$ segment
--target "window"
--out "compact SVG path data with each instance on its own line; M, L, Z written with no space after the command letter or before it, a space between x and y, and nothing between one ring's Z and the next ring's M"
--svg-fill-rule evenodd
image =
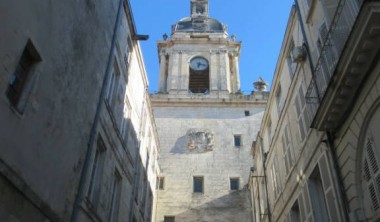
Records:
M250 116L250 111L249 110L245 110L245 112L244 110L245 116Z
M325 192L322 183L321 175L318 166L314 169L314 170L309 179L308 184L309 191L312 208L314 212L314 217L315 221L329 221L327 207L325 199Z
M239 190L239 178L230 178L230 190Z
M142 189L140 189L142 193L139 206L140 207L140 211L143 216L145 213L145 209L146 201L147 201L146 199L148 186L147 183L147 178L145 172L144 173L143 183L141 188Z
M129 65L132 52L132 43L130 38L128 35L127 40L127 47L125 48L124 57L124 62L127 70L128 72L128 69Z
M124 140L125 142L127 141L128 129L130 126L131 107L129 100L127 96L125 96L124 107L123 115L121 123L121 131L120 129L121 136Z
M203 181L203 177L199 176L195 176L194 178L193 176L193 192L196 193L201 193L205 192L202 190L204 190Z
M273 192L274 196L274 199L276 199L280 193L281 191L280 184L279 173L279 169L278 165L277 156L275 156L273 160L273 162L270 173L271 173L272 185Z
M25 108L26 102L33 88L34 83L36 79L36 75L33 75L34 70L33 70L37 62L41 61L41 58L36 50L30 40L29 40L22 54L16 69L12 75L9 80L8 85L6 92L6 95L11 104L18 112L23 113Z
M148 186L148 198L147 203L148 203L146 211L146 220L144 221L150 222L151 220L152 212L153 198L152 189L151 191L150 186Z
M165 177L158 177L157 180L157 188L160 190L164 190L165 184Z
M271 118L269 118L267 124L267 132L268 146L270 146L272 141L272 135L273 137L272 132L272 123Z
M164 222L175 222L175 217L173 216L164 216Z
M309 8L311 7L312 3L313 0L306 0L307 4Z
M293 38L289 44L289 46L287 54L287 59L286 57L289 70L290 76L292 79L294 75L297 67L297 63L294 60L292 53L295 47L294 41Z
M88 197L90 201L91 201L93 205L97 205L98 200L100 191L101 179L103 171L105 155L105 146L103 141L99 135L97 142L97 147L92 168L90 183L90 184L88 192Z
M302 83L299 88L298 93L295 99L295 101L296 113L299 125L300 134L300 138L301 142L305 139L307 134L308 134L310 128L311 120L310 114L308 113L309 111L306 105L305 96L302 86Z
M281 92L282 88L281 90L281 84L279 84L276 91L276 102L278 113L280 113L282 108L281 100L282 90Z
M111 207L110 205L109 220L110 222L114 222L118 221L118 217L119 207L121 192L121 177L118 171L116 170L114 174L113 185L112 192Z
M240 147L242 145L241 140L241 135L234 135L234 146L236 147Z
M290 221L293 222L301 222L300 210L299 208L298 201L296 201L292 207L290 213Z
M286 174L287 175L289 174L292 167L293 167L294 159L293 147L291 146L290 133L289 129L290 131L289 125L286 125L283 131L282 138L282 142L284 158Z
M107 94L107 98L108 102L111 107L114 105L117 96L118 84L119 84L120 72L115 58L115 61L113 69L110 77Z
M336 12L338 4L339 1L327 0L323 0L321 1L325 14L325 16L329 22L330 25L332 21ZM344 19L344 16L341 18ZM347 22L346 20L345 22Z

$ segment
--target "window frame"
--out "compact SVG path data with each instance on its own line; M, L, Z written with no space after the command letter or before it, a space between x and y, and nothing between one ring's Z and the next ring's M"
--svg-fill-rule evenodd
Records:
M193 176L193 193L196 194L203 194L204 192L204 176ZM201 184L201 189L200 191L198 190L197 181L201 183L200 186Z
M120 199L122 188L122 178L118 170L116 169L115 168L114 174L112 190L112 194L111 203L109 214L109 221L112 222L117 222L118 220L119 213L120 207Z
M98 135L96 152L93 161L92 168L89 185L87 194L87 198L93 206L97 206L98 202L99 202L100 192L101 188L102 176L104 169L105 162L106 148L104 141L100 135Z
M35 84L37 75L36 68L37 64L42 61L41 57L30 39L29 38L25 47L24 47L21 55L15 68L15 70L9 78L5 94L11 106L18 113L22 115L24 113L28 99L30 95L34 89Z
M240 134L234 134L234 147L241 147L243 146L242 139L242 135Z
M157 178L157 189L160 190L165 190L165 178L164 176L160 176L158 177Z
M240 178L238 177L232 177L229 179L230 185L230 191L236 191L240 190ZM235 185L237 185L236 189L233 185L233 181L234 182L238 183Z
M171 216L165 215L164 218L164 222L175 222L175 216Z

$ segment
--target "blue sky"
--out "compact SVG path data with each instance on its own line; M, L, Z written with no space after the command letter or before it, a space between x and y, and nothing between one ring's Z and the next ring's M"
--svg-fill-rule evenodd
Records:
M228 26L228 35L235 34L238 41L242 41L242 46L240 62L241 90L247 93L253 90L252 83L256 81L261 75L269 84L272 80L275 67L284 35L285 30L293 0L273 0L269 1L265 0L236 0L232 1L226 0L210 0L209 6L210 8L209 12L210 16L218 20ZM157 50L157 40L161 40L164 33L170 34L172 25L182 18L190 16L190 0L130 0L136 25L137 30L139 34L146 34L150 36L149 40L140 42L142 49L147 72L149 80L149 89L151 93L157 91L159 68Z

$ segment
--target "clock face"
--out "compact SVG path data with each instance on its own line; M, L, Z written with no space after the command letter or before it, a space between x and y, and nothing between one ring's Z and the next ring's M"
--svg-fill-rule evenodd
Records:
M208 67L208 61L206 59L199 57L195 57L197 58L193 58L190 62L190 65L191 69L195 70L196 71L202 71L207 69Z

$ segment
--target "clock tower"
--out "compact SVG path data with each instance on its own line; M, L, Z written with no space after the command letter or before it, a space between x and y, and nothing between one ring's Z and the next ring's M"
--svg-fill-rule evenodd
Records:
M241 44L228 37L226 26L217 20L209 17L209 5L208 0L191 0L191 16L182 19L172 26L171 38L158 42L159 59L160 63L159 93L165 93L173 95L191 96L200 93L209 97L228 97L229 94L240 92L239 71L239 59Z
M190 16L180 20L172 26L170 38L164 34L164 39L158 42L158 49L160 66L159 75L159 92L150 95L160 143L159 164L159 175L157 197L157 205L154 209L154 222L175 221L187 222L200 221L236 222L252 222L252 211L247 186L250 170L253 165L253 160L251 156L251 145L257 135L266 104L267 92L259 91L245 95L240 91L239 61L241 42L235 40L235 36L229 37L226 26L217 20L209 17L209 0L190 0Z

